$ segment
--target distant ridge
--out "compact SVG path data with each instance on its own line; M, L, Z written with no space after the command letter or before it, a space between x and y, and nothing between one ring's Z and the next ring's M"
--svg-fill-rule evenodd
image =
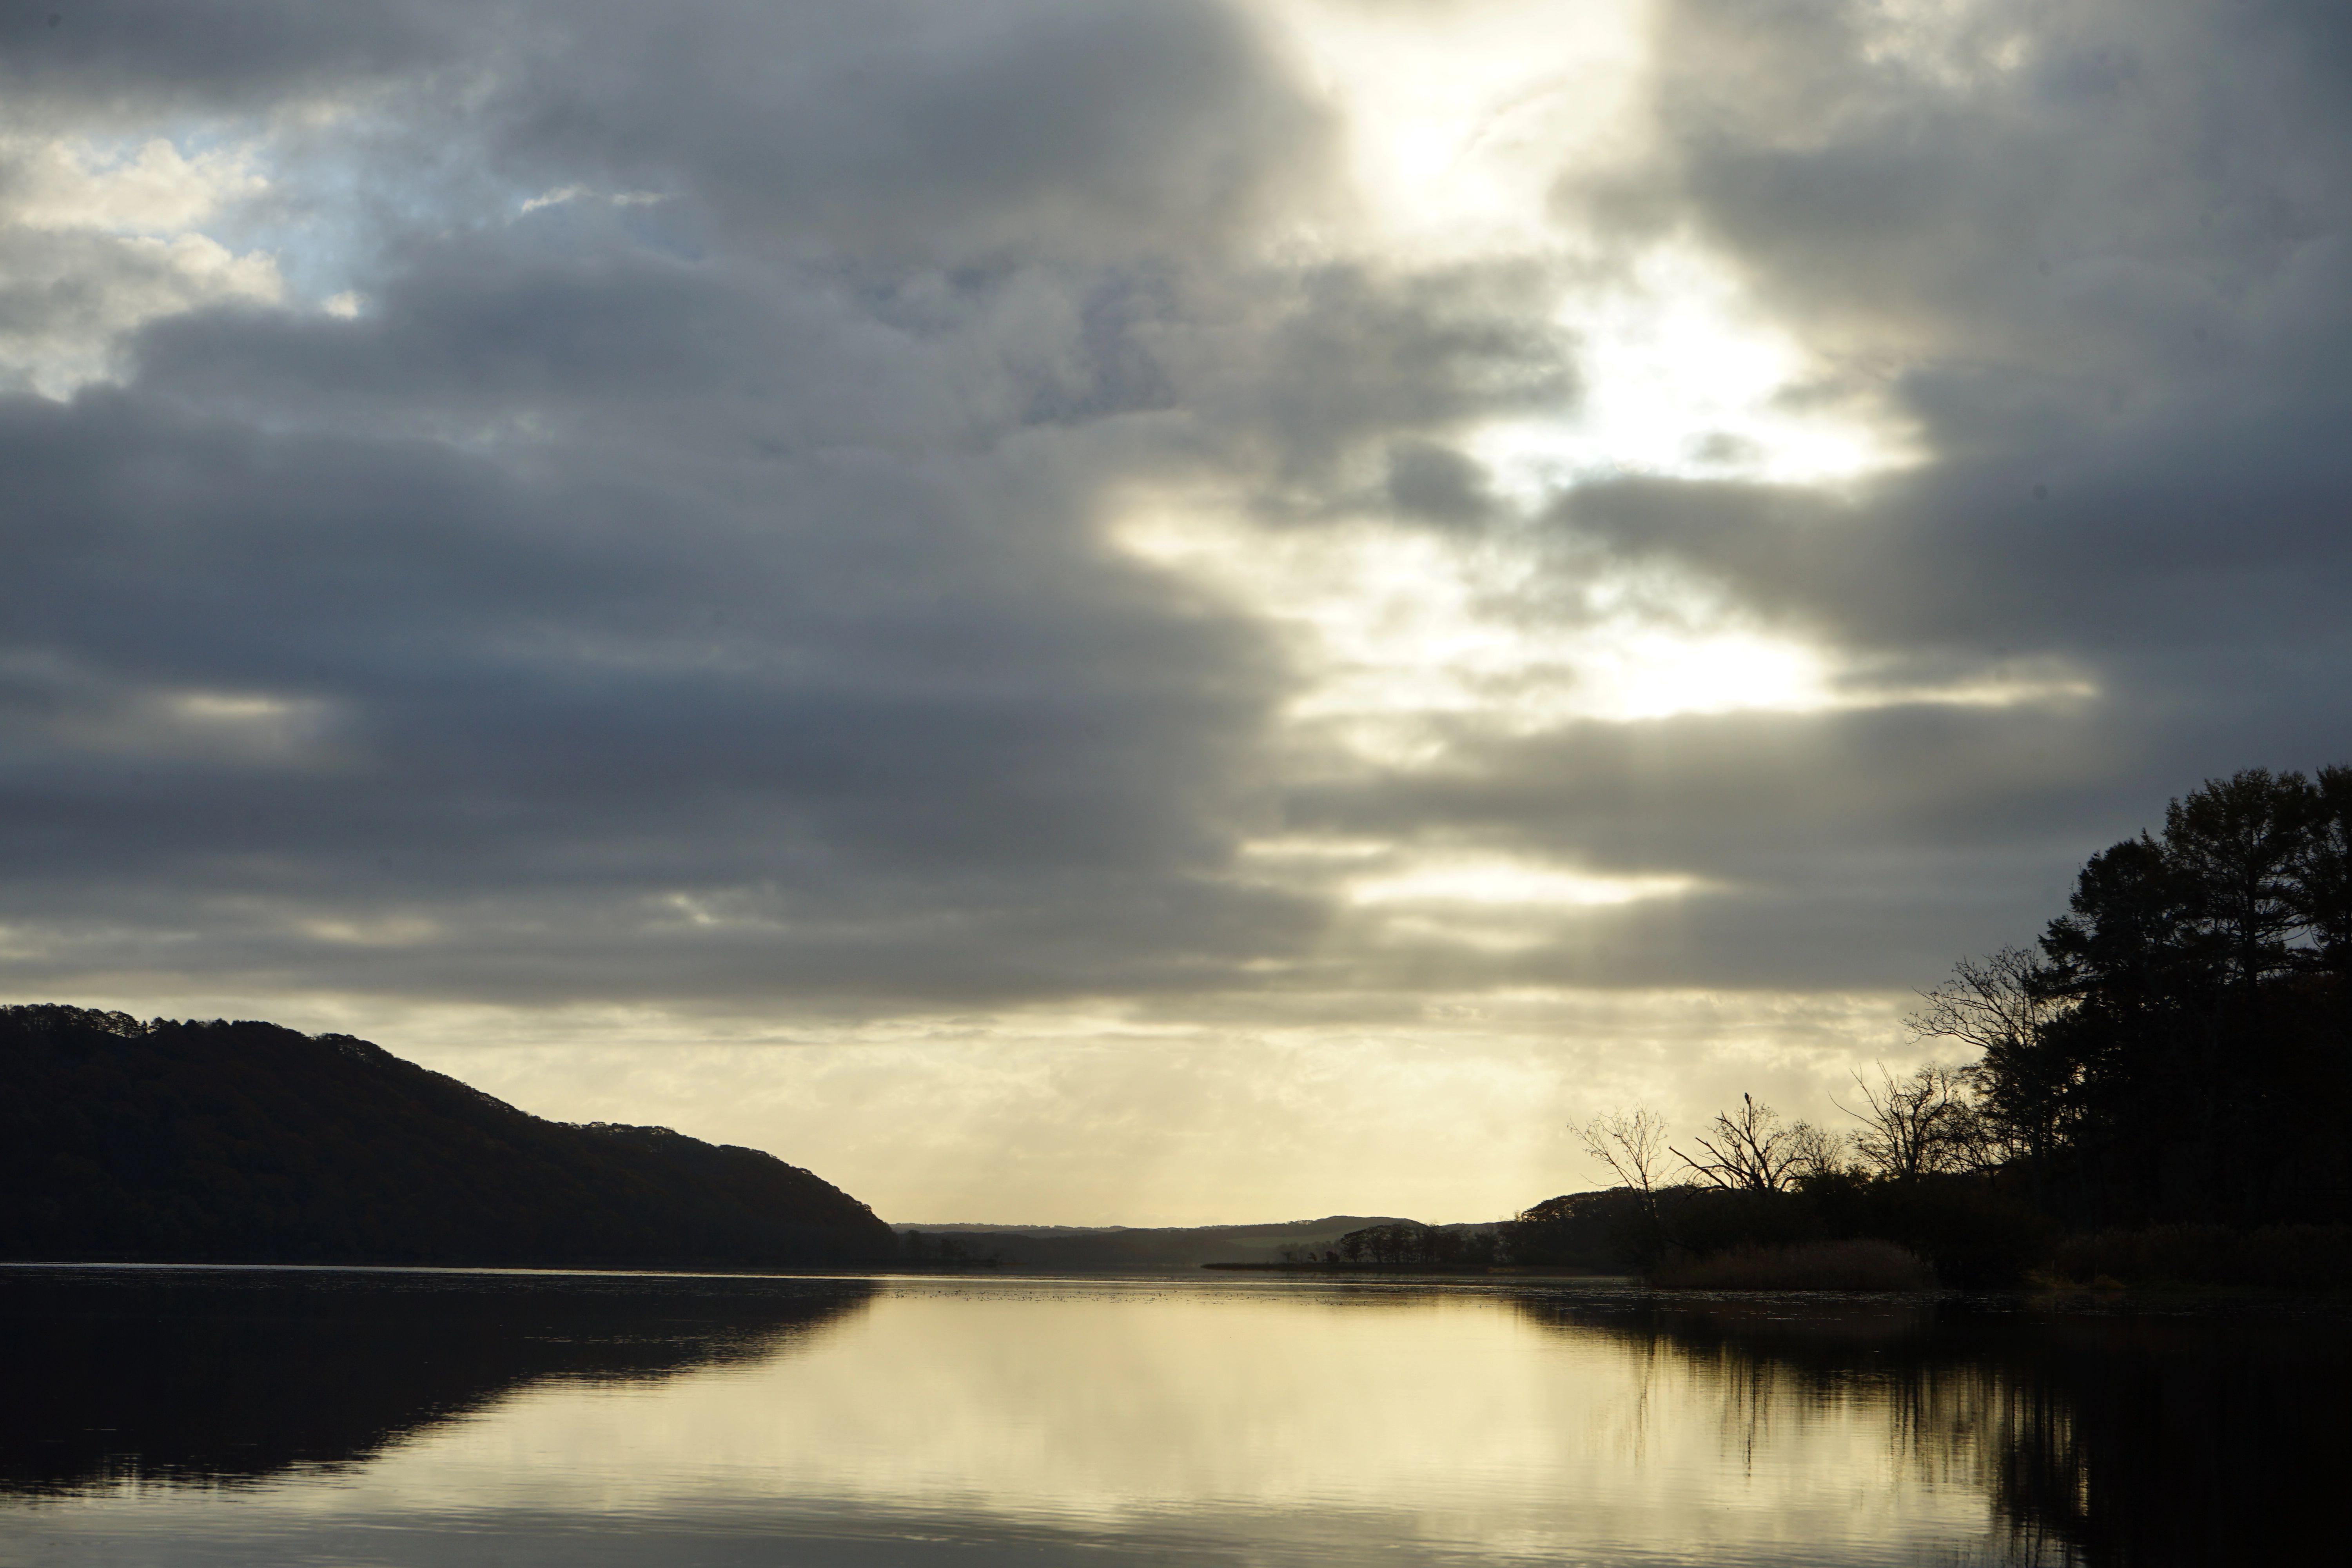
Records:
M710 1144L663 1128L551 1122L351 1036L310 1036L264 1022L142 1022L126 1015L51 1005L0 1008L0 1258L16 1260L383 1263L432 1265L765 1268L887 1259L895 1236L866 1205L808 1172L752 1149Z
M1391 1216L1335 1215L1311 1220L1183 1227L1077 1226L1024 1226L967 1222L898 1226L902 1255L911 1261L996 1261L1028 1268L1109 1269L1192 1268L1209 1262L1275 1262L1288 1253L1333 1242L1349 1232L1374 1226L1414 1223ZM1441 1228L1469 1230L1486 1226L1459 1226Z
M902 1222L897 1228L928 1232L1013 1233L1037 1235L1192 1234L1212 1232L1223 1234L1318 1238L1370 1225L1400 1222L1401 1216L1379 1215L1332 1215L1313 1219L1181 1226L1111 1225L1095 1226L1033 1225L1002 1222Z

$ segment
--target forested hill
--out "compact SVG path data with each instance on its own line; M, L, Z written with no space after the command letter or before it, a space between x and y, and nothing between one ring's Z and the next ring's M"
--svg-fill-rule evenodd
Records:
M896 1245L891 1231L864 1205L808 1172L752 1149L709 1144L663 1128L550 1122L350 1036L311 1037L266 1023L141 1022L124 1015L45 1005L0 1008L0 1258L35 1259L761 1268L887 1258Z

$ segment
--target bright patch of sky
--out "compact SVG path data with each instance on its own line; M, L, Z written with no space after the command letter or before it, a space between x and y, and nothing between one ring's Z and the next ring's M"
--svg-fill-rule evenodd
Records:
M1111 1002L856 1019L604 1006L518 1009L315 994L214 994L183 985L153 995L119 988L104 1000L140 1016L269 1017L309 1031L355 1033L542 1116L670 1125L710 1140L774 1150L844 1186L894 1222L1187 1225L1287 1219L1335 1213L1402 1213L1438 1221L1499 1218L1548 1194L1610 1184L1581 1152L1569 1123L1628 1103L1647 1102L1689 1126L1746 1090L1783 1108L1804 1107L1881 1058L1906 1068L1916 1053L1897 1047L1905 996L1521 988L1423 995L1408 1016L1332 1026L1327 997L1252 998L1246 1016L1143 1009ZM320 940L389 947L417 933L392 920L320 929ZM0 928L0 954L26 933Z
M1464 258L1559 242L1544 214L1548 189L1561 172L1563 155L1593 164L1626 156L1641 134L1637 110L1647 52L1647 0L1475 0L1446 6L1361 5L1349 0L1265 0L1260 9L1285 37L1307 78L1339 112L1361 219L1385 247L1408 248L1427 258Z
M1513 531L1473 541L1371 519L1329 529L1270 530L1209 499L1173 498L1132 510L1116 537L1138 555L1193 578L1286 631L1302 682L1285 715L1301 739L1328 740L1362 764L1405 768L1440 765L1464 731L1525 737L1576 721L1632 721L1749 710L1795 712L1916 702L1997 705L2081 699L2095 689L2068 670L2036 668L2000 672L1940 686L1880 686L1852 660L1768 626L1703 584L1675 575L1598 566L1581 578L1548 564L1536 541Z
M369 265L362 196L341 161L316 152L280 168L281 131L314 133L353 116L347 105L306 105L275 127L183 126L171 132L119 138L0 133L0 226L16 232L0 248L0 290L35 293L73 307L16 314L39 326L0 325L0 387L13 384L60 400L84 385L120 377L123 337L152 321L221 304L306 307L342 320L362 315L369 296L346 285ZM667 197L643 191L603 192L576 184L514 200L511 217L581 201L630 207L656 205ZM364 200L447 205L457 197L428 182L411 192L367 192Z
M0 167L8 177L0 203L0 226L11 231L0 250L0 291L46 300L56 309L17 313L0 331L0 380L57 398L115 373L114 349L121 334L156 318L223 302L276 303L286 292L276 258L264 249L236 250L207 231L208 223L226 207L256 196L267 187L250 147L219 146L191 151L160 136L107 145L80 138L0 136Z
M2090 687L2064 670L1983 678L1939 688L1875 686L1834 650L1760 621L1703 584L1601 563L1564 582L1531 520L1579 484L1636 474L1811 486L1855 484L1912 460L1906 433L1864 400L1807 396L1825 373L1799 342L1746 302L1733 268L1675 233L1626 256L1559 214L1562 180L1623 165L1643 148L1649 5L1488 0L1443 9L1281 0L1267 6L1343 121L1363 228L1320 242L1366 266L1524 256L1559 279L1556 321L1576 342L1581 390L1573 406L1480 423L1452 433L1509 515L1500 526L1452 534L1369 515L1327 528L1261 527L1243 499L1151 497L1137 500L1116 522L1116 538L1143 558L1191 576L1291 632L1303 682L1286 718L1374 766L1434 766L1465 728L1522 736L1578 720L1631 721L1747 710L1801 711L1893 702L2013 703L2087 696Z

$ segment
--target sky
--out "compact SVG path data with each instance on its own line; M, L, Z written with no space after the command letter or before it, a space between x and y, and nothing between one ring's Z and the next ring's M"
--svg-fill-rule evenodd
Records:
M356 1033L546 1116L663 1123L808 1165L898 1222L1197 1224L1355 1213L1476 1221L1605 1182L1569 1124L1647 1104L1685 1135L1741 1092L1838 1127L1857 1072L1931 1058L1903 1017L1956 960L2034 938L2084 859L2211 775L2352 761L2352 10L2316 0L0 0L0 996Z

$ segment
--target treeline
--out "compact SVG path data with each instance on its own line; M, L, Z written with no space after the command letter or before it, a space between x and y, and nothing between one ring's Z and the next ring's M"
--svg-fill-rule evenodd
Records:
M1331 1215L1315 1219L1254 1225L1166 1227L1009 1227L965 1226L934 1231L910 1227L898 1231L899 1261L916 1267L1152 1271L1221 1264L1268 1266L1302 1258L1312 1258L1337 1246L1347 1233L1412 1223L1386 1216Z
M1503 1229L1513 1262L1527 1266L1660 1275L1686 1261L1752 1250L1811 1249L1825 1242L1889 1241L1926 1261L1941 1284L1969 1288L2006 1286L2051 1258L2058 1227L1997 1181L1940 1176L1899 1180L1848 1170L1809 1176L1781 1191L1733 1190L1678 1182L1646 1194L1629 1188L1562 1195L1537 1205Z
M751 1149L708 1144L664 1128L550 1122L349 1036L311 1037L265 1023L141 1021L121 1014L47 1005L0 1007L0 1258L25 1260L768 1267L885 1259L895 1250L891 1232L866 1206L808 1172Z
M2240 1226L2342 1219L2352 1198L2352 1148L2345 1121L2352 1063L2352 767L2330 766L2313 778L2252 769L2172 803L2162 832L2126 840L2094 857L2080 873L2068 913L2052 922L2032 955L2012 951L1959 968L1920 1020L1921 1032L1978 1048L1967 1079L1997 1158L2029 1173L2036 1200L2074 1228L2185 1221Z
M1324 1247L1292 1247L1282 1249L1281 1262L1298 1267L1366 1266L1474 1271L1514 1261L1507 1235L1507 1226L1485 1227L1454 1226L1435 1226L1407 1221L1392 1221L1351 1230Z
M1846 1131L1786 1120L1748 1098L1694 1138L1669 1143L1663 1121L1645 1110L1602 1117L1580 1128L1587 1148L1619 1175L1617 1190L1556 1197L1521 1215L1521 1248L1552 1261L1652 1265L1666 1255L1868 1237L1897 1241L1930 1259L1948 1284L2001 1283L2039 1264L2069 1268L2094 1257L2166 1258L2169 1273L2211 1278L2231 1258L2261 1258L2263 1278L2313 1282L2352 1279L2352 1257L2287 1258L2337 1237L2352 1206L2352 767L2330 766L2311 776L2249 769L2170 803L2163 826L2094 855L2036 944L1960 963L1910 1021L1918 1040L1972 1052L1963 1063L1857 1080Z
M1005 1247L998 1237L985 1234L974 1236L950 1232L934 1233L910 1229L898 1232L898 1259L916 1265L936 1264L954 1268L997 1268L1006 1265Z

